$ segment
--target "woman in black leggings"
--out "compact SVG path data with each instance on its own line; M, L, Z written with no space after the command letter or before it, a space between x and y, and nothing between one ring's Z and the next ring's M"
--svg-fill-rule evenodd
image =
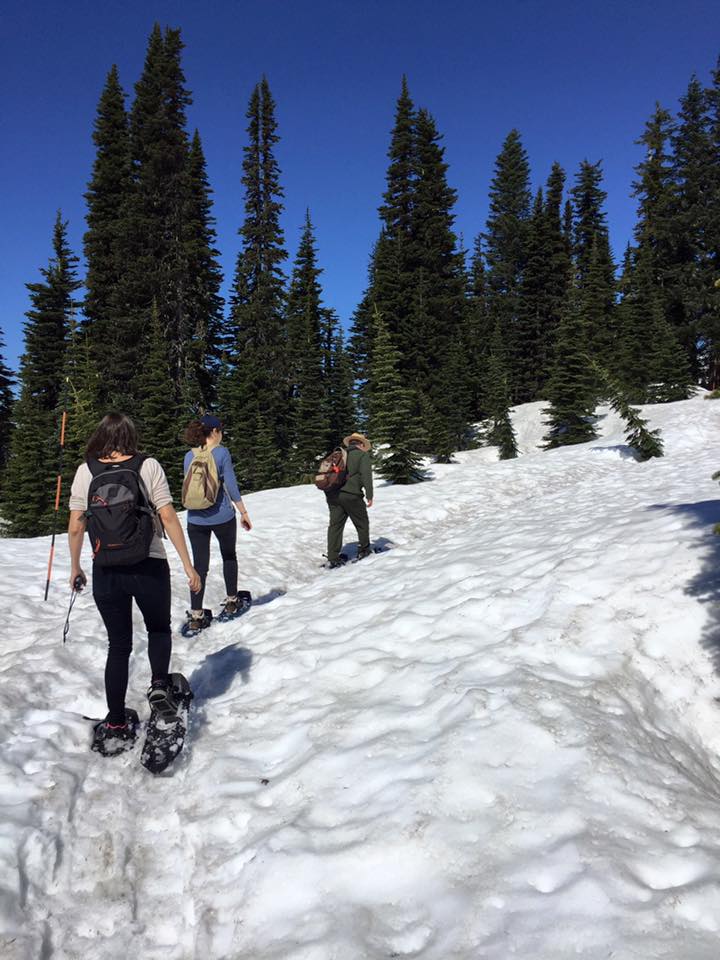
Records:
M212 455L219 482L218 498L208 507L201 509L188 509L187 530L193 553L193 563L202 581L200 588L190 592L191 608L181 631L186 635L197 632L210 624L212 613L203 609L206 579L209 568L211 534L216 535L222 558L226 595L220 616L225 619L240 612L237 586L238 580L238 568L236 552L237 523L235 510L239 512L243 529L252 530L252 524L242 500L229 451L222 444L223 429L221 421L216 416L206 415L199 420L191 422L183 435L192 448L185 456L184 466L186 477L197 454Z
M170 600L170 571L163 543L155 530L144 557L127 564L105 566L93 543L93 597L107 631L108 649L105 671L105 684L108 712L106 719L96 726L92 749L109 756L133 745L136 733L137 714L124 708L128 682L128 664L133 642L132 604L134 599L142 614L148 634L148 652L152 681L147 695L152 709L172 695L169 674L171 649ZM200 578L191 563L182 528L173 507L165 473L157 460L139 453L137 433L132 421L125 415L113 413L104 418L88 442L85 462L77 469L71 489L68 538L71 561L71 586L76 589L77 583L86 584L86 577L81 566L82 543L87 524L88 496L93 477L100 474L110 483L113 471L136 474L181 560L191 589L200 589Z

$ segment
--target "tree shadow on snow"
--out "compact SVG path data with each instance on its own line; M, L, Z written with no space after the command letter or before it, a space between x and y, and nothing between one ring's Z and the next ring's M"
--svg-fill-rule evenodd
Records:
M597 446L592 448L592 452L616 452L624 459L638 460L637 454L633 447L625 444L615 444L617 445Z
M702 566L699 571L686 585L685 593L706 605L707 617L701 636L701 644L708 652L712 660L716 672L720 675L720 535L712 533L714 525L720 522L720 500L708 500L688 504L666 505L660 504L651 506L649 509L678 513L691 518L692 525L702 531L697 545L703 552Z

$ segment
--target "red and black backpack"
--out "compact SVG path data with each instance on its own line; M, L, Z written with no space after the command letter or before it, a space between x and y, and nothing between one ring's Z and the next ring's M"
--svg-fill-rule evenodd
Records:
M148 557L151 543L155 532L156 512L140 474L141 465L147 457L143 454L137 454L129 460L113 463L104 463L88 457L87 464L93 476L89 487L87 509L84 515L93 552L93 561L101 566L124 566L137 563Z

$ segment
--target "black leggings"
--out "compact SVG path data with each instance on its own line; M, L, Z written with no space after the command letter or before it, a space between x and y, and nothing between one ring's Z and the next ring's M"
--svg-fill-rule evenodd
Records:
M209 568L210 546L211 533L215 534L219 544L223 563L223 572L227 596L237 595L238 567L236 554L237 522L235 516L233 519L224 523L215 525L187 524L187 530L193 553L193 565L201 579L200 591L190 594L192 610L202 610L206 579Z
M106 628L108 636L108 652L105 671L105 682L109 722L114 723L125 723L125 699L128 682L128 665L133 642L132 601L135 600L142 614L148 634L148 654L153 679L167 678L172 646L171 640L170 609L171 594L169 565L166 559L148 558L136 564L124 567L103 567L93 564L93 596Z

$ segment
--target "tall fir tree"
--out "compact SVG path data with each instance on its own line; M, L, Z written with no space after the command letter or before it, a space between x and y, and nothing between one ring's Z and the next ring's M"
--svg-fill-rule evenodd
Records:
M12 430L13 387L15 379L11 370L6 364L3 352L5 345L2 334L0 329L0 500L2 495L2 477L9 455Z
M168 354L166 335L157 305L152 304L150 322L145 341L143 363L137 380L138 408L137 423L142 444L164 467L173 496L178 497L182 487L184 447L180 438L180 431L186 418L175 399L175 391Z
M511 459L517 456L517 445L510 415L510 389L508 381L506 353L499 319L496 323L490 342L485 385L484 407L487 414L488 426L485 438L487 444L498 446L500 459Z
M581 163L571 194L573 205L573 249L576 280L580 296L579 305L586 318L586 330L590 355L598 357L605 363L612 362L612 354L615 347L615 320L613 313L616 292L615 281L615 267L612 256L604 206L607 196L602 186L602 166L600 162L593 164L584 159Z
M226 328L230 336L225 342L226 374L221 383L220 403L225 421L234 426L229 445L239 466L242 484L248 489L258 489L281 482L288 445L288 370L283 263L286 258L279 218L282 208L280 174L274 151L278 140L275 106L267 80L263 79L253 90L247 111L249 143L244 149L242 182L245 188L245 219L240 231L243 243L237 262L231 297L231 316Z
M529 224L526 266L521 279L518 325L519 333L517 400L524 402L542 398L551 372L552 349L572 274L572 266L570 246L564 233L561 212L565 179L565 173L558 163L554 163L547 181L546 192L538 190Z
M580 293L576 290L571 290L568 296L556 339L553 371L547 389L549 405L545 412L549 429L545 438L545 449L585 442L596 438L594 415L598 385L592 364L588 331L584 320Z
M627 253L623 273L623 298L619 308L622 325L617 367L621 382L632 402L666 402L687 399L689 393L690 375L687 360L674 330L665 316L655 274L655 262L652 249L648 244Z
M49 532L52 526L54 485L59 455L59 412L65 401L65 382L64 369L68 334L74 313L78 305L74 295L80 286L76 272L77 260L67 243L67 224L58 212L53 231L53 254L46 268L41 269L42 281L27 284L31 305L26 314L24 352L21 359L19 378L21 386L20 396L14 411L15 430L11 441L11 452L5 476L2 499L2 515L10 536L36 536Z
M422 458L418 452L424 438L415 435L415 421L412 415L413 393L404 383L399 369L400 361L399 353L393 342L391 332L376 309L372 324L375 334L372 357L371 377L373 384L370 412L370 428L375 450L376 468L381 476L395 483L406 484L418 482L423 479Z
M654 281L666 302L668 293L667 288L674 262L675 248L673 220L676 203L676 192L673 173L673 160L671 152L671 139L674 127L671 114L656 102L655 110L646 125L642 135L636 143L644 148L644 157L635 168L636 179L633 183L633 196L638 197L638 214L634 233L636 246L650 254Z
M84 459L87 442L105 411L100 405L99 375L91 349L89 333L71 317L69 328L64 368L65 388L65 406L67 414L63 462L63 481L65 489L69 489L76 468Z
M693 378L696 382L709 383L711 359L711 342L707 321L713 310L712 284L714 279L712 258L707 245L707 229L711 205L709 201L717 159L710 137L707 96L697 78L693 77L680 103L679 115L672 138L673 150L673 174L676 190L672 227L675 244L675 265L672 275L668 318L677 327L678 335L687 353Z
M382 305L394 303L398 290L397 246L383 228L373 248L368 271L368 284L362 300L353 314L348 348L354 370L358 411L362 420L367 420L370 405L371 383L370 374L373 346L375 335L373 320Z
M84 236L84 251L87 267L85 282L86 294L83 305L84 329L92 359L98 371L97 390L97 404L105 406L121 394L134 365L123 363L124 353L135 348L134 335L129 345L125 343L127 318L121 289L128 264L123 241L125 230L123 221L134 189L128 119L125 106L125 94L120 83L117 67L112 66L99 101L93 136L96 152L91 178L85 196L87 203L87 230Z
M514 359L516 386L515 392L516 402L523 403L538 399L543 385L543 374L547 373L540 361L546 338L553 334L547 330L547 276L549 239L543 192L538 190L534 202L527 233L526 261L520 283Z
M334 331L332 337L329 371L326 380L326 396L328 419L328 431L325 449L330 450L339 445L342 439L358 426L356 409L353 399L354 378L351 355L345 347L343 333L338 326Z
M321 271L317 264L316 243L308 210L289 286L287 300L288 366L290 377L289 415L291 427L289 446L287 478L289 482L297 482L302 476L311 474L318 458L324 456L329 427L326 374L327 347L323 340L326 312L322 305L322 293L319 279Z
M567 203L568 228L564 225L563 200L566 176L562 167L556 162L552 166L547 182L545 196L546 264L544 290L545 299L541 325L540 348L537 360L540 373L540 393L543 393L551 373L552 351L563 308L567 298L572 278L572 249L571 234L567 232L571 225L572 206Z
M464 256L454 230L454 207L458 194L448 183L444 148L434 120L427 110L420 109L416 116L415 179L411 235L415 252L409 335L399 344L418 397L418 412L430 404L435 412L431 424L425 421L429 452L439 461L448 461L454 451L468 446L468 424L472 417L473 371L466 351L466 317Z
M186 347L183 359L186 368L180 373L181 386L180 393L182 406L189 414L213 407L217 401L217 386L222 352L223 299L220 293L223 279L216 242L215 220L212 211L212 192L206 172L206 164L200 136L196 129L191 142L188 157L188 191L183 222L187 288L180 335Z
M477 236L474 243L467 279L466 302L465 338L469 379L470 415L473 420L482 419L484 415L482 406L483 386L491 333L487 307L486 278L481 236Z
M706 273L712 274L713 285L708 307L708 313L706 327L709 344L707 362L708 367L707 386L713 390L720 388L720 298L715 285L720 275L720 160L720 80L720 57L712 74L712 84L706 92L709 114L709 130L711 155L715 160L711 167L708 194L708 207L705 228Z
M506 138L495 164L495 171L490 188L490 209L485 232L483 236L487 274L488 308L492 324L499 322L507 348L511 394L514 401L521 391L519 355L522 349L519 327L521 282L527 260L530 211L531 205L529 161L518 131L514 129Z

